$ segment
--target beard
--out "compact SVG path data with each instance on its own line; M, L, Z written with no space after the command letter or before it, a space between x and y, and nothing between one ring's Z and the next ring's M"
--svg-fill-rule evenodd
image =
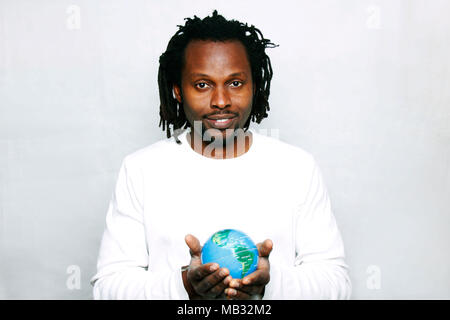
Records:
M244 129L239 127L223 129L211 128L206 128L200 120L194 120L194 126L191 126L191 130L196 137L194 139L194 149L198 150L202 150L202 146L204 146L207 153L210 154L214 149L216 154L235 154L235 149L240 150L245 150L246 137L252 134L248 132L248 128Z

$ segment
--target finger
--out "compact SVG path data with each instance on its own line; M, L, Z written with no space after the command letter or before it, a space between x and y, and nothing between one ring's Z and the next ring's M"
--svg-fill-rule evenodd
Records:
M228 287L225 291L225 293L227 297L227 299L238 300L247 300L251 299L251 295L237 289L229 288Z
M253 300L262 298L264 289L264 286L247 286L244 288L238 289L234 289L237 291L236 292L233 297L236 299L249 299Z
M258 259L257 270L263 269L264 270L270 270L270 265L269 261L267 257L261 257Z
M229 288L234 289L241 291L250 295L253 295L262 293L262 291L265 285L257 284L253 285L253 284L248 285L244 285L242 280L240 279L233 279L230 283Z
M273 243L270 239L266 239L263 243L258 243L257 246L259 254L259 256L264 257L269 257L270 254L273 248Z
M233 278L229 275L228 275L223 282L225 284L225 288L224 289L220 295L216 297L216 299L225 300L230 298L226 295L225 291L232 279Z
M229 284L229 287L232 288L237 289L242 287L243 286L242 281L242 279L232 279Z
M232 278L230 275L228 276L224 279L224 283L226 287L227 286L228 287L232 279Z
M237 289L241 290L247 293L252 293L254 292L253 287L260 287L260 285L243 284L243 280L239 279L232 279L229 286L230 288Z
M195 288L198 293L211 297L215 297L221 293L226 287L224 283L225 278L229 275L229 271L225 268L221 268L212 273L205 277L196 284Z
M270 272L266 268L263 268L259 269L247 276L242 280L242 286L257 285L266 285L270 280Z
M194 267L188 270L188 275L187 273L188 278L193 280L196 281L200 281L207 276L216 271L219 267L220 266L216 263L207 263L209 264L205 264Z
M261 294L263 290L264 286L262 285L244 285L239 288L235 290L240 291L245 293L251 295Z
M208 296L215 298L224 295L224 291L228 286L231 276L229 276L229 272L228 269L224 268L220 270L219 271L219 276L223 276L226 278L221 278L224 280L221 280L214 286L205 293Z
M201 256L201 250L202 248L198 239L194 236L190 234L188 234L187 236L186 234L185 241L186 243L190 249L191 258L193 256Z

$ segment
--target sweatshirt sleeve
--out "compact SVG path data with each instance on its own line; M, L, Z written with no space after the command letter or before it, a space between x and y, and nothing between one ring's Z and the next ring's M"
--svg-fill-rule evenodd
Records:
M182 282L181 270L167 270L163 272L155 272L148 269L148 252L143 215L143 181L138 166L134 165L126 157L122 163L115 188L109 206L106 217L106 227L102 238L97 265L97 272L91 280L94 299L189 299Z
M351 283L348 274L348 267L344 261L345 256L343 242L331 209L330 200L323 182L320 170L313 158L311 179L305 200L298 208L294 214L295 238L295 260L294 265L270 265L270 282L266 287L264 299L306 299L310 300L323 299L349 299L351 294Z

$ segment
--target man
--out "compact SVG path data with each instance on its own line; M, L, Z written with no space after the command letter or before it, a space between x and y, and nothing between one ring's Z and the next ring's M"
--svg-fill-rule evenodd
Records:
M229 21L215 11L211 17L188 19L172 38L161 58L158 78L161 102L160 113L163 130L167 130L167 138L135 152L124 159L109 208L97 266L98 271L91 281L97 299L349 299L351 287L344 258L344 247L319 170L312 156L299 148L249 130L250 120L259 122L267 116L272 68L264 49L275 46L254 27L233 20ZM257 270L242 279L233 279L228 269L215 263L201 264L201 245L214 232L227 228L240 229L258 242L259 259ZM175 137L170 133L169 125L173 126Z

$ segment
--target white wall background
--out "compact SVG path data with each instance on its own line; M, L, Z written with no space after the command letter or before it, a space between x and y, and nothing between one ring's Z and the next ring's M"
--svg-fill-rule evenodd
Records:
M269 50L274 70L270 116L254 128L277 128L283 141L302 147L315 155L322 169L333 202L335 214L344 239L355 299L450 299L450 293L450 79L450 2L445 0L241 1L119 1L67 0L51 1L0 0L0 299L91 299L89 280L94 271L107 208L121 160L128 153L166 137L158 126L159 118L157 80L158 57L184 17L209 15L215 7L225 16L254 24L281 47Z

